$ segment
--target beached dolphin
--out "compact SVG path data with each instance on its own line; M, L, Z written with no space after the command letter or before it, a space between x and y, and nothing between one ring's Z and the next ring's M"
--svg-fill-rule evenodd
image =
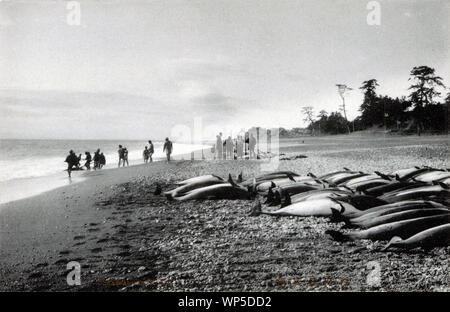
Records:
M378 197L391 203L394 202L413 199L424 198L432 196L439 196L445 198L450 198L450 192L449 188L446 184L442 184L427 186L420 186L416 188L412 188L405 190L401 190L394 193L388 193Z
M370 175L362 172L352 172L350 171L348 172L338 174L326 179L324 179L324 181L332 185L338 185L340 184L348 181L354 179L364 176L368 175Z
M353 194L348 190L336 188L329 188L325 189L312 190L307 192L292 195L294 196L286 195L284 197L284 201L281 206L284 207L294 203L309 200L315 199L334 198L339 198L345 196Z
M414 201L404 201L378 206L362 211L353 214L349 214L345 217L341 216L339 211L333 209L332 221L338 222L342 221L346 222L346 220L350 219L353 221L361 221L371 219L380 216L401 211L409 210L413 209L434 208L445 208L447 207L437 202L420 200Z
M353 185L357 185L357 184L362 182L376 179L380 179L380 177L378 175L374 174L369 174L371 175L366 175L355 178L343 183L341 183L341 186L345 186L351 188L353 188Z
M445 224L430 228L420 232L406 239L402 239L401 237L395 236L391 239L389 243L382 249L385 250L392 247L396 248L411 249L419 247L423 248L428 249L436 247L449 246L450 244L450 223Z
M191 191L195 189L201 188L206 186L218 184L227 183L226 181L221 180L214 178L206 178L204 179L199 180L186 184L184 184L172 190L165 192L164 195L169 199L173 199L173 198L178 196L182 196Z
M362 192L367 189L383 185L386 185L390 183L390 181L380 178L376 178L378 179L372 179L364 181L360 181L360 182L349 185L348 187L358 192Z
M275 216L286 216L309 217L307 216L326 217L331 216L332 213L331 208L339 209L343 206L348 213L350 213L353 211L357 211L357 209L351 205L346 203L339 203L329 198L319 199L305 201L296 203L279 209L275 211L262 211L259 201L257 203L253 208L251 216L257 216L261 214L265 214Z
M284 186L296 183L295 180L294 180L287 178L280 178L276 179L273 179L273 180L257 182L254 184L252 186L253 191L257 192L264 193L268 192L270 188L281 187L279 186Z
M388 223L375 226L364 230L354 231L347 233L343 233L339 231L332 230L328 230L324 233L331 235L333 239L339 241L363 239L378 240L389 240L394 236L398 236L408 238L417 233L433 227L448 223L450 222L450 213L446 213L444 214L426 217L422 217Z
M272 205L277 205L281 204L283 198L296 194L307 192L312 190L316 190L320 187L301 183L288 184L290 185L281 186L269 189L267 196L267 200L266 202Z
M243 181L243 182L239 184L246 187L253 185L256 180L256 184L277 179L290 179L292 180L299 176L298 174L291 171L278 171L276 172L269 173L265 174L262 174L254 178ZM307 178L311 179L310 177Z
M365 219L361 221L357 221L350 219L347 225L362 228L364 229L387 223L416 218L437 215L446 213L450 213L450 210L446 208L420 208L418 209L413 209L396 212L387 214L369 219Z
M188 192L181 196L174 197L174 199L180 201L196 199L251 199L251 193L246 189L236 184L230 178L229 182L211 185L195 189Z
M224 179L216 175L208 174L210 175L204 175L196 177L195 177L181 181L174 183L177 185L182 185L199 182L204 181L210 181L214 180L215 181L219 180L220 181L224 181Z
M389 174L388 175L392 177L396 177L397 179L402 181L407 180L415 176L424 172L431 171L434 169L427 167L411 167L413 168L402 169L394 171Z
M434 171L432 171L419 174L412 178L414 181L425 182L429 182L438 181L442 179L449 178L450 178L450 172L438 170Z
M344 168L344 170L337 171L326 174L323 175L318 177L318 179L323 180L325 180L337 175L344 173L356 173L356 172L351 170L347 168ZM312 175L310 172L309 175ZM314 174L313 177L315 177Z
M397 191L401 189L405 189L412 188L425 185L425 183L418 182L404 181L392 181L391 183L369 188L363 191L362 192L368 195L376 196L380 196L386 193Z

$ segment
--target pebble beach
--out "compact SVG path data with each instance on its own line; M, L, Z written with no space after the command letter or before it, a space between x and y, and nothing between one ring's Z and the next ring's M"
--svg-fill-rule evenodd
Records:
M342 224L333 224L324 218L305 218L261 216L255 217L248 216L254 204L253 200L197 200L182 202L168 200L162 195L153 195L157 184L165 191L172 189L179 180L212 173L226 178L230 174L235 178L241 171L245 180L261 173L263 160L179 160L169 163L162 161L144 165L86 173L83 181L28 198L0 205L0 291L17 291L446 291L450 290L450 248L436 248L430 251L417 250L403 251L381 251L384 243L364 240L344 243L334 241L323 232L329 229L339 229ZM302 175L310 172L319 175L345 167L366 172L379 171L385 173L398 169L425 165L441 168L450 168L449 141L447 136L397 137L357 137L337 136L331 137L288 139L280 141L280 152L285 160L280 160L278 170L291 170ZM81 264L81 286L69 286L66 281L68 272L67 265L71 260ZM379 271L379 283L370 283L368 277L374 269Z

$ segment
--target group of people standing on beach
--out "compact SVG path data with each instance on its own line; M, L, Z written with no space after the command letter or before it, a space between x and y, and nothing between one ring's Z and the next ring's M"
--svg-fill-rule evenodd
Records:
M154 146L151 140L148 141L149 145L144 147L143 155L144 163L153 162L153 160L152 156L154 153ZM170 138L166 138L163 147L163 152L164 154L165 152L167 161L170 161L170 157L172 153L173 149L173 143L168 139Z
M211 151L214 156L214 159L231 159L229 160L237 159L252 158L256 158L255 148L257 141L255 137L251 134L247 137L244 138L242 135L238 135L234 140L230 135L225 139L222 138L222 133L219 133L216 137L216 144L212 147Z
M83 166L87 170L91 170L91 166L92 160L94 163L93 170L101 169L106 163L106 159L103 153L98 148L94 154L93 158L88 150L85 153L85 157L86 158L82 159L82 154L76 155L76 153L72 150L69 151L69 155L67 156L65 161L68 165L68 169L67 169L69 177L71 177L71 171L78 170L83 170ZM82 160L85 161L84 165L80 165Z
M91 166L92 160L94 164L93 168L94 170L101 169L106 163L106 159L103 153L98 148L92 157L90 153L86 150L84 159L82 159L82 154L77 155L73 150L69 150L69 154L66 158L65 162L67 163L68 167L67 169L69 177L71 177L71 172L77 170L84 170L83 167L87 170L91 170ZM123 166L129 166L128 155L128 151L126 147L119 145L118 154L119 160L118 167ZM151 140L148 140L149 145L145 147L143 153L144 163L153 162L154 146ZM166 154L167 161L170 161L170 157L172 153L173 149L173 145L169 138L166 138L163 148L163 152ZM82 160L85 161L84 165L81 165Z

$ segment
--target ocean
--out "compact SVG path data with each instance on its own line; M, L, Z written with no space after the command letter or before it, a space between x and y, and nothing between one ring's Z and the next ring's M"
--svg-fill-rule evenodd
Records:
M95 151L99 148L106 158L106 164L103 170L110 168L116 168L118 164L118 145L120 144L129 150L128 156L130 165L143 164L143 154L144 146L148 145L148 141L82 140L27 140L1 139L0 144L0 203L27 197L67 184L67 163L63 162L71 149L78 155L82 154L82 160L86 157L84 152L89 151L93 157ZM172 156L176 158L194 151L209 150L211 146L178 143L174 143ZM154 148L153 161L165 159L163 151L163 141L153 141ZM75 171L75 179L79 173Z

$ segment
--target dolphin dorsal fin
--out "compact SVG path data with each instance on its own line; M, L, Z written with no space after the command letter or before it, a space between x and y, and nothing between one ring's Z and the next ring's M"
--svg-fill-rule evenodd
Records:
M296 181L292 175L293 174L287 173L288 178L292 181L296 182Z
M233 186L237 186L237 185L233 180L231 174L229 174L228 178L228 182Z
M240 183L243 181L243 176L242 171L241 171L237 178L237 182Z

